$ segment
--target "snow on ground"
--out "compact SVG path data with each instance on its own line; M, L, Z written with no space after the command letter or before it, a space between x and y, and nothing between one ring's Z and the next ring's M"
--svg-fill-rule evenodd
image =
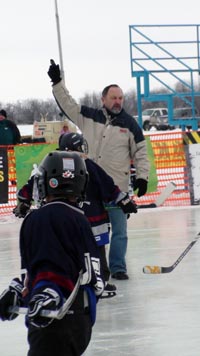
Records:
M17 125L18 128L21 134L21 136L32 135L33 135L33 125Z
M33 133L33 125L17 125L19 129L22 136L25 135L32 135ZM154 134L170 133L179 132L181 131L181 129L177 129L168 131L164 130L166 131L155 130L157 129L153 128L149 131L143 131L144 135L149 135L153 133Z

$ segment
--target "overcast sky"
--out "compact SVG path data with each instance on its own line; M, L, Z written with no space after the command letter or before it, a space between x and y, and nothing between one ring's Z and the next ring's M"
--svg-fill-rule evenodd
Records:
M163 2L159 0L145 0L141 1L127 0L57 0L58 4L64 67L66 84L74 98L78 99L86 93L99 92L107 85L111 83L118 83L124 91L135 89L135 79L131 77L129 43L129 25L139 24L143 25L152 24L200 24L199 8L195 0L185 3L179 0L170 0ZM50 58L54 58L57 63L59 58L55 12L55 0L0 0L0 11L1 15L0 28L0 102L6 103L27 99L47 99L52 98L50 79L47 75Z

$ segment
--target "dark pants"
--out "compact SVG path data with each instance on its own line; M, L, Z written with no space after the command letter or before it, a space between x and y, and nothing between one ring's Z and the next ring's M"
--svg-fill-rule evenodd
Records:
M106 252L105 245L101 245L103 246L99 246L100 255L100 259L102 271L104 279L107 282L109 279L110 275L110 271L108 265L106 256Z
M91 338L92 328L91 321L88 309L84 309L83 302L83 293L84 292L80 291L76 300L70 309L74 310L74 314L66 314L64 318L60 320L54 320L48 327L40 329L30 325L28 329L28 340L30 348L29 347L28 356L79 356L83 354L87 347L89 343Z

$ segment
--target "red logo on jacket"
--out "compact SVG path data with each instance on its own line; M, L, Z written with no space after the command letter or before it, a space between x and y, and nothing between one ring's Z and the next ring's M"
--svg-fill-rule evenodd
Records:
M127 129L120 128L120 132L125 133L127 133Z

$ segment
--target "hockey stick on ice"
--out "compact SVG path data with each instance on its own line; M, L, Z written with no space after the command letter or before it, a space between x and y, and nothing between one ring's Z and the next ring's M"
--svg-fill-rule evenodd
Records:
M169 182L166 187L165 187L157 198L154 203L148 204L139 205L137 206L139 209L142 208L152 208L161 206L165 201L171 194L176 188L176 184L173 182Z
M143 272L146 274L155 274L168 273L172 272L175 268L181 261L189 251L192 247L198 240L200 237L200 233L198 233L198 234L195 238L187 247L178 258L174 263L174 264L168 267L152 266L148 266L143 267Z
M44 317L56 319L61 319L67 314L73 314L73 313L72 309L71 312L69 309L73 303L75 299L79 289L81 283L82 277L82 269L79 274L79 277L74 288L72 292L68 298L61 307L60 309L56 310L42 310L40 315ZM22 314L26 315L28 312L28 308L24 307L11 307L9 310L10 312L18 314Z

